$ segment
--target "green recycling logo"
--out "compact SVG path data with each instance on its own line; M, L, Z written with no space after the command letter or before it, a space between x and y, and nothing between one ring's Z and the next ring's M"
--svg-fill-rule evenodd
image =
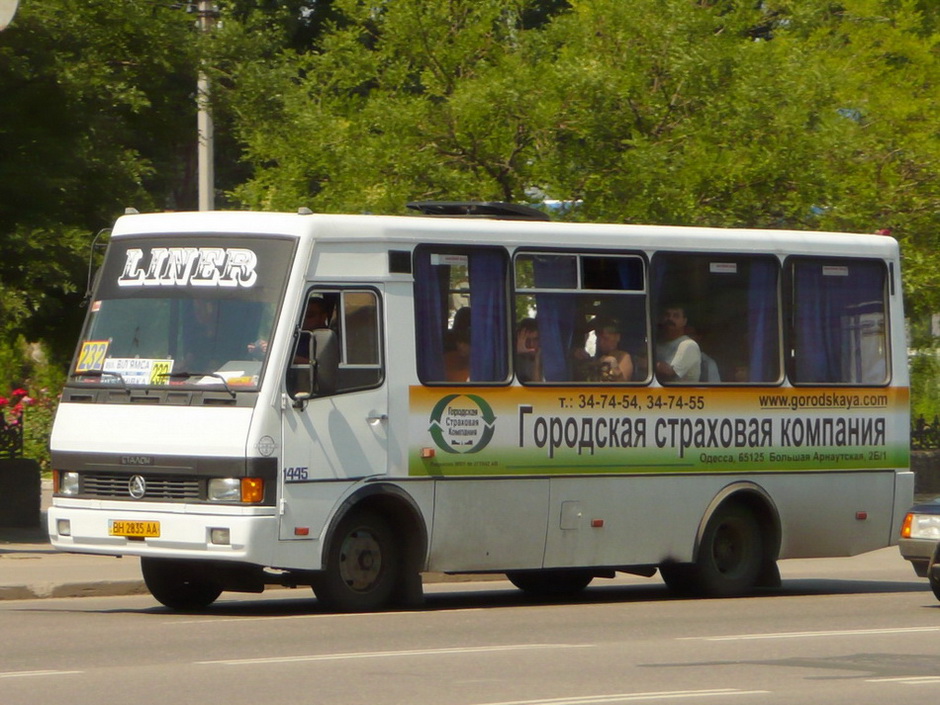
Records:
M488 403L481 397L471 394L451 394L440 399L431 413L429 432L437 446L445 452L462 454L478 452L487 446L494 434L496 417Z

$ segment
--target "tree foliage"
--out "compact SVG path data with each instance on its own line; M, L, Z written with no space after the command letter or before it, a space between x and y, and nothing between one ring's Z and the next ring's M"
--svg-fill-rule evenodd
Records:
M419 198L533 200L547 197L580 203L568 216L586 220L889 232L901 241L907 266L909 303L918 312L940 307L937 282L938 138L936 131L940 6L927 0L817 0L574 0L560 4L519 0L413 0L395 3L333 0L330 19L313 47L293 47L267 55L265 64L234 58L225 69L236 79L224 97L252 174L232 192L237 201L255 208L293 208L302 203L324 211L400 212L406 201Z
M166 4L141 0L37 0L22 3L14 22L0 36L0 220L0 330L22 330L32 339L47 338L60 355L70 353L82 313L77 305L84 291L89 244L95 232L109 224L125 206L134 205L140 209L173 208L193 200L179 187L187 181L195 114L190 97L195 80L195 48L192 18Z

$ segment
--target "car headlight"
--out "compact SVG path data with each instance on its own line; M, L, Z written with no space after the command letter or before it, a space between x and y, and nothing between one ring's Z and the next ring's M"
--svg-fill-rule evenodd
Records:
M910 537L915 539L940 540L940 514L915 514L912 514L910 529Z

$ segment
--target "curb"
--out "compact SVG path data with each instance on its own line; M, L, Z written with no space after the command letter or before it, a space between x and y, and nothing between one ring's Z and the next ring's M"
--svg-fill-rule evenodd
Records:
M53 598L100 597L116 597L150 594L144 582L140 580L93 581L66 583L43 582L32 585L12 585L0 586L0 601L26 600ZM477 574L449 575L441 573L423 573L422 578L423 584L474 582L505 580L503 574ZM282 589L279 585L266 586L266 591Z
M109 596L107 597L147 594L148 590L142 580L131 580L127 581L109 581L69 583L60 584L56 583L43 583L30 586L26 585L18 586L0 586L0 601L9 600L26 600L50 598L95 597Z

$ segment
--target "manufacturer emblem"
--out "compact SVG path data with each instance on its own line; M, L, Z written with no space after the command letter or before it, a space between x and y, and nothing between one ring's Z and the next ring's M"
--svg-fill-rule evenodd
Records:
M143 476L139 475L133 475L128 482L128 490L131 497L135 499L142 499L146 493L146 482Z

